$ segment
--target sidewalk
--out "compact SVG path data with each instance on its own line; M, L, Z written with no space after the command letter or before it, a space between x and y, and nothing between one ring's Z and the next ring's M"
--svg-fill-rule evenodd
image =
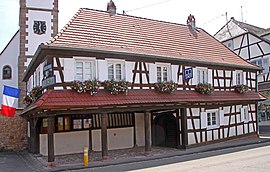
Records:
M27 152L19 152L20 156L24 159L27 164L37 171L63 171L67 170L89 168L98 167L111 165L118 164L123 164L133 162L146 161L156 159L160 159L169 157L187 155L191 154L217 150L238 147L250 145L261 146L270 144L270 137L263 137L259 138L252 136L254 137L248 137L240 138L219 143L210 144L203 146L192 148L185 150L171 148L161 147L152 147L152 151L151 155L147 156L144 155L144 147L140 147L129 149L109 151L109 159L104 161L101 160L101 152L94 152L90 153L89 158L89 166L84 168L83 163L83 153L79 154L66 155L60 156L56 156L55 162L57 167L48 167L47 157L39 155L34 155Z

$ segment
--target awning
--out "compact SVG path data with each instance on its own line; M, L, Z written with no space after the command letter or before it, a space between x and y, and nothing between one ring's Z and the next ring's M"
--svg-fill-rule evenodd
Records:
M204 95L199 93L195 91L190 91L180 90L176 91L171 94L167 93L160 93L154 90L130 90L127 94L111 95L108 91L104 90L99 91L98 93L92 96L87 93L82 93L80 94L70 90L49 90L44 93L42 97L23 110L22 115L34 110L34 109L47 110L57 110L66 109L81 108L79 109L94 107L119 106L141 105L152 104L174 104L178 103L182 104L193 103L215 103L219 102L221 103L246 102L250 102L263 101L267 98L256 92L252 91L242 94L230 91L218 91L214 92L210 95Z

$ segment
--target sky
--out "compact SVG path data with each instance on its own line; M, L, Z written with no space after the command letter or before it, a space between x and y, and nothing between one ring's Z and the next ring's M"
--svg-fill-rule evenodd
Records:
M270 16L270 12L269 8L270 4L269 0L184 0L114 0L114 1L117 7L117 13L122 13L123 9L129 15L147 18L175 23L186 24L187 16L192 13L196 19L196 25L201 28L202 28L212 35L214 35L220 28L226 24L227 19L229 20L232 17L239 21L243 21L256 26L264 28L270 28L270 23L268 17ZM0 52L2 51L9 41L19 28L18 24L19 18L19 0L0 0ZM106 10L106 5L109 0L59 0L59 29L61 29L73 16L80 8L86 8L102 10Z

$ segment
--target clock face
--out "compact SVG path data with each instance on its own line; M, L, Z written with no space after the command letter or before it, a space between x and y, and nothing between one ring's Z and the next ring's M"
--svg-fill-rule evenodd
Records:
M40 34L45 34L46 30L46 22L44 21L34 21L33 29L35 34L42 35Z

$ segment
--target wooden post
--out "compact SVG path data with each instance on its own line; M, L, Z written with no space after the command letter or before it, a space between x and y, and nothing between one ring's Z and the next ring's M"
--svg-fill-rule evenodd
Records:
M38 119L32 118L29 119L30 131L30 141L29 145L30 149L30 152L34 154L39 154L39 148L40 144L39 137L39 128Z
M48 162L50 163L55 161L54 146L54 125L55 121L54 117L48 117Z
M150 112L146 111L144 114L144 118L145 130L145 154L148 155L151 153L151 131L150 116Z
M102 159L105 160L109 158L108 155L108 149L107 134L107 115L106 113L102 113L101 116L102 120L101 118L101 133L102 149Z
M89 152L93 151L92 150L92 126L89 126Z
M185 150L186 148L186 147L188 144L188 140L187 125L187 113L186 108L182 108L181 111L181 125L182 141L182 145Z

